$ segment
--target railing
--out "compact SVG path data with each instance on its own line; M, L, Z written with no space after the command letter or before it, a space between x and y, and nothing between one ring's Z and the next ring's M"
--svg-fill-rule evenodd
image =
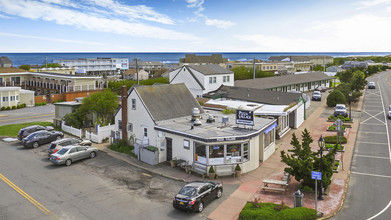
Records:
M85 131L85 137L93 142L98 143L102 143L102 140L111 136L111 131L115 129L115 125L110 125L102 127L101 127L98 125L96 129L97 129L96 134L95 134L92 132Z

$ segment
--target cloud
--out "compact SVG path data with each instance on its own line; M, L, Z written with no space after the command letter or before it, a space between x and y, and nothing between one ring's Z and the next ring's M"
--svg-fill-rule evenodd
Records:
M192 8L196 8L197 10L193 13L196 14L198 18L202 18L204 21L205 25L212 26L214 26L218 28L225 29L234 26L235 24L234 22L208 18L207 16L200 12L204 11L205 8L203 7L204 1L205 0L186 0L187 4L188 3L187 7ZM194 21L196 19L191 19L191 21Z
M379 5L383 4L387 4L391 3L391 0L362 0L364 1L359 1L358 3L359 7L356 9L363 9Z
M10 19L11 17L1 14L0 13L0 18Z
M75 26L83 30L112 33L115 34L139 37L145 37L159 39L184 40L195 40L200 39L190 34L178 32L141 23L137 22L131 22L117 18L107 18L103 15L98 15L74 9L75 5L71 4L68 0L43 0L47 2L26 0L15 0L11 2L4 0L0 0L0 11L8 14L36 20L41 19L47 21L51 21L61 25ZM69 5L72 8L65 8L59 4ZM107 3L113 2L110 0L106 0ZM146 8L140 7L144 10L150 10ZM104 1L99 1L102 6ZM99 2L95 0L94 2Z
M391 26L391 17L383 17L367 14L360 14L348 18L319 23L315 23L302 28L306 32L301 35L296 35L292 36L282 35L281 36L260 34L244 35L239 35L235 37L238 39L252 45L247 48L250 51L281 52L361 52L365 51L372 52L378 52L391 51L391 45L386 43L391 37L391 32L387 31L387 27ZM285 30L288 34L290 30Z
M223 28L223 29L231 27L235 25L236 24L230 21L225 21L221 20L213 19L206 18L205 20L205 24L211 26L215 26L219 28Z

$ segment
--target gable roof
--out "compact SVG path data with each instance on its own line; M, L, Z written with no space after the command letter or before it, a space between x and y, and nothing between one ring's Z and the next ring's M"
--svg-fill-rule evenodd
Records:
M1 58L0 56L0 64L11 64L12 66L12 61L7 57L6 56L2 56Z
M195 54L185 54L185 58L180 58L180 62L183 63L211 63L215 64L224 63L228 61L228 59L222 57L222 54L213 54L209 56L207 55L199 55L199 56Z
M208 64L206 65L188 65L188 67L197 71L205 75L209 75L226 74L233 74L233 72L220 66L216 64Z
M193 78L203 91L204 89L205 91L205 87L202 84L194 74L190 68L186 65L185 66L179 67L171 71L175 71L179 69L179 70L169 83L171 84L172 82L180 73L184 74L186 73L182 73L187 70L187 71ZM184 71L181 70L184 69ZM168 74L169 76L169 73Z
M294 93L275 91L266 90L250 88L239 87L227 86L222 85L218 90L205 94L204 97L213 98L226 98L253 102L265 104L276 105L289 105L294 102L298 103L300 99L301 95L300 93Z
M242 87L250 88L265 89L270 89L279 87L284 86L293 85L303 83L315 82L317 81L334 79L334 77L329 76L325 74L322 72L311 72L309 73L299 74L279 76L252 79L244 80L237 80L234 82L235 86Z
M138 94L154 121L158 121L181 117L186 116L191 116L193 108L198 108L200 111L200 113L204 113L202 108L194 97L184 83L179 84L166 84L146 86L135 86L134 88Z

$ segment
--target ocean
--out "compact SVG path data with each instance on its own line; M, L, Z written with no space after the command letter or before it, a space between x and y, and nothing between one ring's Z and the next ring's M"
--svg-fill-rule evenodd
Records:
M178 63L180 58L184 58L187 52L179 53L176 53L0 53L0 56L6 56L13 62L13 66L17 67L24 64L34 65L38 64L41 65L45 64L47 56L47 62L52 64L53 60L66 59L91 58L127 58L131 60L135 58L142 61L159 61L165 63ZM228 58L229 61L247 61L252 60L255 56L255 59L268 60L269 56L292 55L325 55L335 57L360 56L383 56L391 54L391 52L346 52L330 53L332 52L324 53L245 53L221 53L224 58ZM214 53L194 53L198 55L209 55Z

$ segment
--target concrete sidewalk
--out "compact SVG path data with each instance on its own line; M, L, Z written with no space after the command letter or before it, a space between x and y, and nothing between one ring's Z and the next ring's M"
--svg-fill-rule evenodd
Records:
M256 199L261 202L270 202L279 204L283 203L293 208L293 194L297 189L298 183L293 177L286 194L260 191L263 179L280 179L283 175L283 171L286 165L281 162L280 153L281 150L287 150L293 148L290 144L293 132L301 140L301 132L306 128L310 133L314 141L311 146L315 152L318 148L317 141L321 135L326 136L334 135L337 133L325 131L333 123L328 121L324 113L327 108L326 103L326 97L328 93L323 96L319 107L312 111L311 115L306 119L299 129L293 129L281 139L276 141L276 147L278 148L274 153L266 162L261 164L257 169L249 173L243 174L240 178L226 177L219 178L215 181L225 184L240 184L240 187L216 209L208 216L211 219L238 219L239 213L247 202ZM357 132L359 121L357 120L352 124L352 128L348 129L345 134L349 142L345 145L345 150L344 154L338 153L337 158L343 159L344 171L340 165L339 173L334 173L332 183L323 201L318 201L318 211L323 212L325 216L331 216L338 212L343 202L349 177L349 170ZM184 170L178 167L174 168L170 167L169 163L163 163L158 165L152 166L137 160L129 155L116 152L108 149L108 144L95 144L99 149L114 157L118 158L134 166L147 171L173 179L186 182L196 180L202 180L201 176L187 174ZM304 192L304 206L310 208L315 208L315 194ZM359 103L352 105L352 111L356 112L362 110L362 97Z

